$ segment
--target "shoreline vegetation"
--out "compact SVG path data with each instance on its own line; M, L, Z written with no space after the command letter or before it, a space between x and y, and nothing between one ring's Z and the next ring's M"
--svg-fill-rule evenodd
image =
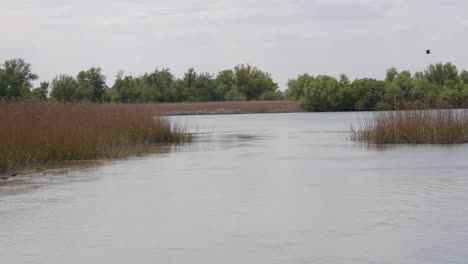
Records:
M363 111L386 110L388 112L378 112L358 128L351 131L353 140L379 144L404 143L416 143L451 144L468 142L468 114L466 110L447 110L447 109L468 107L468 70L459 71L452 63L439 63L430 65L423 71L412 74L408 71L399 71L393 67L389 69L384 80L365 78L350 80L344 73L338 79L332 76L303 74L289 80L287 89L282 92L270 74L250 65L239 65L216 74L198 73L190 67L182 78L175 77L167 67L137 76L127 75L120 71L112 87L107 86L105 77L97 66L80 72L75 76L60 74L50 82L41 82L38 88L33 85L39 78L33 71L30 64L21 59L11 59L0 65L0 174L4 175L37 168L58 162L123 158L144 152L156 144L166 144L190 142L194 136L185 129L169 123L162 115L214 114L344 111ZM437 109L399 111L393 110L405 109L404 105L411 105L418 109ZM442 105L445 109L438 109Z
M0 103L0 139L0 179L6 179L19 173L29 172L58 167L65 163L75 163L119 159L141 154L150 153L153 147L161 145L184 143L193 141L195 135L189 133L187 129L171 123L163 116L180 115L215 114L268 113L302 112L296 101L262 101L175 103L151 104L127 104L63 103L52 101L20 100L7 101L3 99Z
M373 113L372 117L364 120L357 128L351 128L351 140L372 144L457 144L468 143L468 109L431 109L425 110L417 109L418 110L383 111Z
M59 162L68 161L101 160L125 158L129 156L147 153L152 147L162 144L182 143L193 141L193 136L186 129L171 123L164 118L155 116L151 105L135 104L87 104L81 103L67 104L51 102L43 103L10 103L2 102L0 106L0 123L2 127L0 131L0 175L13 175L22 171L38 169Z
M135 76L119 72L111 86L107 85L105 76L99 67L94 67L81 71L75 76L64 74L58 75L49 82L41 82L37 88L33 86L40 77L32 71L32 65L21 59L12 59L0 64L0 99L9 100L25 100L69 102L108 103L149 103L153 104L210 102L275 101L289 100L296 101L303 110L316 112L333 111L354 111L399 110L405 104L420 105L431 108L443 105L452 108L463 108L468 106L468 71L464 70L459 71L456 66L450 63L438 63L429 65L426 69L413 73L406 70L400 71L395 68L388 69L384 80L369 78L358 78L351 81L344 73L337 78L327 75L316 75L305 73L288 80L286 91L281 91L271 74L253 66L241 64L229 69L222 70L217 73L200 73L189 67L182 77L175 77L168 68L157 68L150 72Z
M155 112L159 115L165 115L169 116L174 115L201 115L224 114L238 114L261 113L282 113L303 112L304 110L300 107L296 101L283 100L285 101L248 101L226 102L198 102L176 103L169 103L153 104L152 107Z

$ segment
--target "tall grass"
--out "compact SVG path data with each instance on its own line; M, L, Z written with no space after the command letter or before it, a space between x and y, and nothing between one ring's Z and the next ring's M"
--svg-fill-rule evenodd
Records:
M222 114L245 113L267 113L290 112L296 112L303 111L296 101L225 101L223 102L197 102L175 103L166 103L154 104L152 105L155 112L165 115L178 115L201 114Z
M351 128L351 136L353 140L379 144L405 143L424 144L445 144L468 143L468 109L453 110L445 109L436 109L434 110L410 110L400 111L378 112L373 113L373 117L364 121L357 129Z
M40 103L8 103L2 102L0 106L0 173L16 171L54 162L61 161L108 159L123 157L142 150L142 147L157 143L185 142L192 138L185 130L170 124L167 120L152 116L154 112L150 105L80 104Z

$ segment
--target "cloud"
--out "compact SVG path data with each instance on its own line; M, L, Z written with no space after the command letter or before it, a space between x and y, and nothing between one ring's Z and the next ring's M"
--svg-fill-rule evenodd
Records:
M268 0L251 1L247 0L229 1L200 0L168 1L93 0L69 1L45 0L41 1L25 0L5 0L0 3L0 33L3 37L0 43L0 60L21 57L30 62L43 80L49 80L59 73L75 74L80 70L93 66L101 66L111 82L119 69L138 75L157 67L169 67L179 76L191 65L200 71L214 72L241 63L252 63L270 72L284 89L287 79L304 72L338 75L344 72L353 77L371 76L381 78L387 68L393 66L417 71L431 63L441 61L452 61L462 68L468 68L468 56L464 47L467 42L468 21L465 14L468 7L468 2L457 0L386 0L294 0L290 1ZM433 48L433 57L421 56L425 48Z

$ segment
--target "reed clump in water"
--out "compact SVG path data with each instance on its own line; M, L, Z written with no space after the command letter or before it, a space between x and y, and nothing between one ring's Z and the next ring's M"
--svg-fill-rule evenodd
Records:
M42 165L62 161L88 160L120 158L140 153L149 146L160 143L176 143L190 141L192 137L187 131L178 127L159 117L154 117L152 108L148 105L85 104L39 103L13 103L1 102L0 107L0 173L8 173L36 167Z
M398 144L402 143L425 144L447 144L468 143L468 109L453 110L445 109L436 109L434 110L413 110L397 111L379 112L373 113L373 117L364 121L357 129L351 128L351 137L353 140L378 144Z

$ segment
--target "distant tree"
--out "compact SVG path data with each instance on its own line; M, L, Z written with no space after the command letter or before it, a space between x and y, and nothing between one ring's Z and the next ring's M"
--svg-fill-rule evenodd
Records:
M427 80L427 78L424 73L425 72L415 72L413 76L414 79L422 78L426 78Z
M47 99L49 84L48 82L41 82L39 87L36 88L31 91L30 96L31 98L39 100L45 100Z
M463 97L463 90L455 89L448 87L444 87L441 91L438 97L437 105L440 107L454 108L458 108L462 105Z
M438 94L438 87L427 79L427 77L422 74L415 74L413 79L413 86L410 92L409 96L414 102L418 102L424 104L435 108Z
M189 68L185 74L184 72L184 76L183 80L185 89L186 96L188 101L197 101L198 97L196 87L195 89L195 84L197 76L197 74L194 68Z
M279 90L274 92L272 91L264 92L264 93L260 95L259 100L284 100L284 96L282 92L282 91Z
M466 108L468 107L468 84L464 84L462 92L462 98L461 107Z
M30 91L32 87L32 81L38 79L37 75L31 72L31 65L27 63L22 59L12 59L4 62L0 67L0 97L4 97L15 98L29 95Z
M260 95L266 92L275 92L278 88L278 84L273 81L269 73L264 72L257 68L249 65L244 65L242 64L234 67L235 81L236 86L240 93L244 94L247 100L259 100Z
M468 71L464 70L459 72L456 66L450 63L439 63L430 65L422 72L417 72L412 75L409 71L399 71L395 68L388 69L384 81L367 78L358 79L351 82L345 74L341 74L338 80L332 76L302 74L288 81L288 89L283 92L278 89L278 84L274 82L270 74L250 65L241 64L231 69L224 70L215 75L207 73L197 73L193 68L189 68L182 78L175 78L167 68L160 69L138 76L124 76L123 71L117 75L115 82L111 88L106 87L106 78L98 67L79 72L76 78L69 75L59 75L51 83L43 82L33 90L33 82L38 79L37 75L31 72L31 65L20 59L6 60L0 67L0 97L15 98L21 97L40 100L47 100L48 93L55 100L66 102L84 101L95 102L119 102L123 103L142 102L152 103L194 101L213 101L270 100L281 100L285 99L296 100L308 111L342 111L388 109L397 109L408 104L427 107L468 107Z
M183 78L179 79L175 78L168 69L157 69L151 73L147 73L139 77L135 77L119 75L109 92L105 94L110 101L117 102L151 102L155 103L162 102L203 101L246 100L258 100L283 99L283 95L268 73L263 72L257 68L247 65L240 65L231 70L224 70L218 73L215 78L212 74L206 73L198 73L192 68L188 69Z
M304 96L299 102L302 107L308 110L313 111L335 111L338 109L340 102L340 98L339 97L341 94L340 90L341 86L338 81L334 78L330 76L321 75L316 77L315 77L313 81L308 83L304 90Z
M170 85L168 93L168 97L167 97L169 102L182 102L187 101L188 96L186 88L182 79L177 79Z
M159 102L168 102L171 97L169 93L170 88L174 80L174 76L169 72L171 71L167 68L160 69L162 70L156 69L150 73L144 74L141 78L143 83L142 92L143 101L146 102L158 103Z
M411 101L412 99L410 95L414 85L412 77L410 71L402 71L392 78L391 82L387 80L386 82L385 95L385 102L393 108L397 108L401 105L405 104L407 101Z
M464 70L462 70L459 75L459 77L460 81L464 84L468 84L468 71Z
M288 88L285 92L285 96L287 99L294 100L299 100L304 97L305 93L305 88L311 86L315 79L314 77L308 74L301 74L303 75L299 75L296 79L290 79L288 82Z
M385 91L385 82L374 79L368 78L364 78L362 79L358 79L352 82L350 86L350 97L354 103L354 110L361 111L367 111L374 110L377 104L381 101Z
M346 85L350 84L350 81L346 74L342 74L341 73L339 81L341 83L339 84Z
M214 81L215 83L217 97L221 100L226 100L226 94L232 90L235 86L235 78L233 70L224 70L220 72L219 72Z
M388 82L393 82L394 78L398 75L398 72L396 68L392 67L393 68L388 69L386 75L385 81Z
M93 67L86 71L82 71L78 73L76 80L77 80L78 88L79 99L94 102L102 102L105 95L108 89L106 82L106 77L101 73L101 69Z
M238 90L237 86L234 86L230 91L225 94L225 100L228 101L246 101L247 99L247 97L242 93Z
M437 64L433 64L428 67L425 71L425 74L429 81L437 85L442 86L447 85L451 85L459 83L460 81L458 74L458 70L457 70L456 66L450 63L442 64L443 63L439 63Z
M223 95L218 95L216 90L215 83L215 82L212 75L207 73L203 73L198 75L195 80L195 84L194 84L196 91L196 101L220 101L223 97Z
M115 83L112 87L109 92L110 100L111 102L130 103L141 102L143 101L142 94L142 82L140 79L129 76L124 76L123 72L119 72L116 77Z
M67 75L60 75L54 79L51 84L51 97L57 101L66 102L73 102L81 100L80 95L78 91L78 84L76 80L73 76Z

